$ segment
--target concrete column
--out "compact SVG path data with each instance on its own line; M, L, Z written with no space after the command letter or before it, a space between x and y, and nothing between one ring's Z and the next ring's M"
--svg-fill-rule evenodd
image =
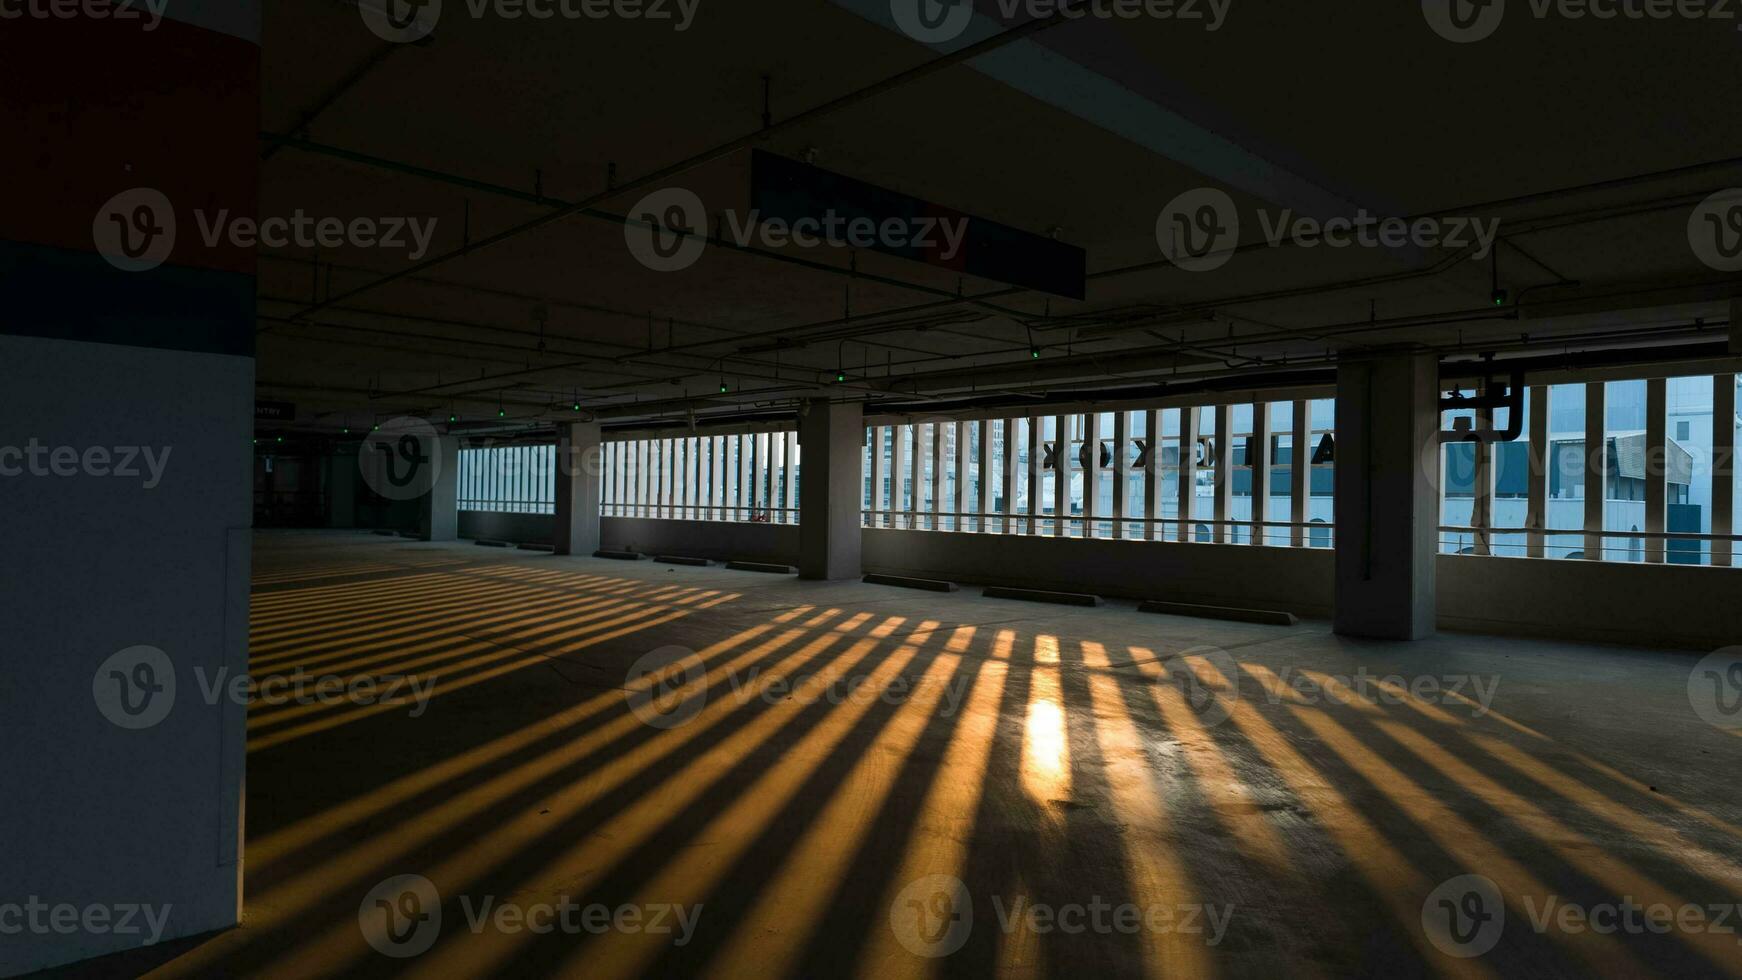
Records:
M1646 563L1662 564L1666 558L1666 539L1660 536L1667 530L1667 379L1653 378L1647 381L1645 458L1644 462L1645 494L1644 559Z
M700 449L701 439L693 437L675 439L676 445L680 447L678 459L681 471L677 478L679 494L676 502L679 506L676 512L677 518L695 520L699 515L699 492L701 480ZM602 473L608 472L601 463L599 468Z
M753 433L746 436L749 459L749 482L747 491L747 506L751 509L748 516L752 517L766 509L768 503L767 492L768 444L766 433Z
M714 462L716 440L710 436L702 436L697 438L697 469L696 518L702 520L711 520L712 500L715 466Z
M609 443L600 445L600 463L603 476L600 505L602 514L609 513L615 489L615 473L612 456L613 448Z
M780 439L776 434L763 433L758 436L759 468L757 484L759 497L759 504L765 516L771 523L774 519L773 511L778 505L775 493L775 477Z
M1041 517L1043 505L1044 453L1044 440L1042 436L1043 416L1031 416L1026 420L1028 431L1028 461L1027 488L1029 496L1029 509L1028 534L1038 536L1041 532Z
M885 472L885 466L883 454L884 426L872 426L865 431L870 447L870 472L871 476L868 525L874 527L882 527L883 497L882 484Z
M978 423L977 436L979 463L976 473L978 485L976 508L981 515L976 528L983 533L992 531L993 495L992 489L995 476L992 463L993 455L992 431L997 422L991 419L983 419Z
M1608 469L1606 423L1606 387L1604 382L1594 382L1586 385L1585 494L1584 506L1585 559L1599 562L1605 559L1603 530L1605 522L1606 480Z
M733 520L740 521L749 521L752 516L755 502L754 491L754 436L750 434L741 434L736 437L738 456L738 479L736 499L737 508L734 513Z
M699 486L700 469L698 463L700 439L694 436L683 439L684 450L683 509L680 514L683 519L694 520L699 518L697 490Z
M1269 483L1271 464L1271 424L1269 403L1260 401L1253 404L1254 430L1248 451L1249 462L1252 472L1252 546L1263 546L1266 542L1268 513L1270 496Z
M678 441L672 438L665 438L656 442L660 455L660 466L658 472L660 482L659 511L662 518L671 519L676 515L673 506L676 500L675 493L675 479L680 471L677 459Z
M731 519L726 509L728 505L727 487L729 482L729 451L728 436L720 435L711 438L711 456L712 476L710 490L710 508L708 519L712 521L725 521Z
M807 472L801 486L800 515L800 573L802 578L822 580L856 579L862 574L860 514L861 463L864 433L862 406L858 403L832 403L819 398L808 403L808 410L800 415L799 439Z
M678 482L681 477L681 439L667 437L656 442L660 456L660 464L657 474L660 481L659 500L659 515L665 519L675 519L680 515L676 505L680 502Z
M775 492L777 470L780 465L779 456L782 442L776 433L762 433L757 436L757 464L756 488L759 508L770 524L777 519L774 510L780 505Z
M1387 639L1419 639L1433 634L1436 625L1435 564L1438 519L1436 490L1421 460L1438 443L1438 364L1433 356L1397 356L1377 360L1349 362L1339 366L1337 399L1338 451L1335 471L1336 557L1335 629L1340 634Z
M652 443L658 453L658 469L655 473L658 478L658 507L654 514L671 521L672 485L672 477L678 473L678 469L672 460L672 453L678 449L678 441L670 439L659 439Z
M1122 410L1114 414L1113 450L1112 535L1115 539L1123 539L1126 534L1124 519L1127 515L1127 491L1130 473L1130 458L1127 449L1131 435L1129 429L1130 412Z
M781 517L784 523L797 523L797 516L794 512L799 506L797 485L800 457L796 431L790 431L783 434L784 442L784 496L782 506L788 511ZM863 448L863 437L861 433L861 451Z
M1056 537L1066 536L1068 530L1070 473L1070 416L1060 414L1054 418L1055 434L1054 470L1052 475L1054 490L1054 516L1052 534Z
M1734 534L1736 376L1729 374L1719 374L1714 379L1713 488L1713 515L1712 528L1714 536ZM1712 565L1720 567L1731 567L1735 551L1735 542L1716 540L1712 544Z
M435 439L431 450L435 457L433 469L434 481L428 492L419 498L420 513L419 536L423 541L453 541L458 539L458 495L459 439L452 436L442 436Z
M1196 494L1197 458L1196 460L1198 430L1201 424L1200 408L1194 406L1180 408L1179 484L1178 489L1179 524L1177 530L1177 541L1190 542L1195 540L1193 532L1193 510Z
M1310 401L1298 400L1293 403L1293 414L1291 462L1291 519L1290 542L1293 547L1305 547L1308 542L1306 525L1310 517L1311 462L1314 449L1311 443Z
M650 475L652 481L651 514L655 519L663 519L669 516L668 508L670 467L669 462L669 441L661 439L650 440L650 452L652 456Z
M974 472L974 454L969 453L970 436L968 423L959 420L955 425L956 435L956 498L955 509L959 516L974 510ZM969 517L956 517L948 524L956 531L968 531L975 525Z
M556 554L589 556L601 548L600 502L600 482L601 426L596 422L559 424L556 473L554 546Z
M949 428L947 424L942 422L935 422L930 425L931 437L931 498L929 528L934 531L943 529L941 515L944 511L947 484L945 470L947 451L946 445Z
M1471 525L1476 529L1473 534L1473 554L1483 556L1491 555L1496 448L1492 442L1478 442L1473 444L1472 450L1474 459L1472 516ZM1476 409L1474 424L1476 431L1491 432L1495 429L1495 410L1486 406ZM1443 516L1444 483L1443 479L1439 491L1442 507L1439 513ZM1492 392L1492 387L1484 386L1481 391L1484 396Z
M606 478L606 485L601 507L608 513L621 499L621 478L622 474L620 444L609 444L601 449Z
M1529 388L1530 407L1527 485L1527 556L1534 558L1546 557L1546 537L1549 484L1549 429L1551 390L1546 384Z
M891 449L890 476L890 491L887 526L891 528L903 527L900 515L903 510L903 481L906 475L905 470L906 453L902 429L900 425L891 425L890 429Z
M921 516L925 509L925 438L927 427L923 424L917 422L910 425L912 436L912 452L910 461L911 501L909 524L909 529L920 529L924 524Z
M692 449L694 460L692 475L693 482L692 501L694 507L691 513L692 519L705 520L705 508L707 504L707 489L709 482L709 454L711 440L703 435L692 439ZM605 470L607 482L609 480L611 471L608 465ZM608 506L602 513L609 513Z
M0 237L0 470L0 506L5 532L0 604L5 614L5 681L0 683L0 843L0 903L40 900L56 911L0 916L0 976L13 976L138 945L148 936L165 942L234 925L239 915L246 704L226 687L206 698L200 680L248 673L256 269L254 249L199 235L200 215L254 215L259 171L259 0L160 5L146 25L73 7L7 5L0 34L12 95L0 100L0 132L12 133ZM159 933L137 916L123 929L121 904L164 912ZM54 101L18 91L24 80Z
M1017 442L1017 420L1013 418L1002 419L1004 439L1002 482L1003 494L1003 520L1001 530L1005 533L1015 533L1017 529L1016 514L1017 463L1019 456L1019 448Z
M766 473L763 484L766 489L764 507L769 513L770 523L778 523L782 518L776 511L784 506L784 496L780 486L782 473L786 465L784 434L778 432L768 433L766 446L765 467Z
M1147 443L1144 467L1144 491L1145 511L1144 540L1153 541L1164 537L1161 524L1157 523L1163 512L1163 487L1160 460L1162 449L1162 438L1160 425L1161 413L1152 409L1145 412L1145 428Z
M634 472L632 483L632 502L631 515L637 517L650 517L646 507L648 487L647 475L648 471L648 447L647 440L634 440L631 454Z
M1232 433L1232 406L1220 405L1215 408L1215 424L1214 523L1211 539L1218 543L1231 543L1234 538L1234 529L1229 523L1232 510L1232 473L1235 456Z
M355 505L356 488L360 471L354 452L343 450L338 454L327 459L328 477L328 528L356 528Z
M1100 481L1099 453L1101 437L1098 414L1091 412L1083 416L1084 426L1083 445L1078 463L1083 466L1083 538L1090 539L1096 537L1095 520L1097 516L1096 508Z

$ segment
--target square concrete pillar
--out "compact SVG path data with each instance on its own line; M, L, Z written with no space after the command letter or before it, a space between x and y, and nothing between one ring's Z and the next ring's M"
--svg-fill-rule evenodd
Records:
M559 425L555 502L556 515L553 545L556 554L590 556L601 548L601 481L602 429L598 422L585 422Z
M798 421L803 470L800 486L800 577L821 580L857 579L862 573L861 550L861 476L864 433L862 406L858 403L831 403L822 399L807 401Z
M1334 627L1341 635L1408 640L1431 636L1436 626L1435 566L1438 534L1438 366L1434 356L1401 355L1340 365L1336 401L1337 454L1335 472L1336 581Z
M353 528L357 526L355 502L359 471L359 466L351 455L341 454L327 458L328 477L327 490L328 503L327 526L331 528Z
M453 541L458 539L458 495L459 439L451 435L434 438L431 450L433 461L433 480L428 492L419 498L420 513L419 536L423 541Z

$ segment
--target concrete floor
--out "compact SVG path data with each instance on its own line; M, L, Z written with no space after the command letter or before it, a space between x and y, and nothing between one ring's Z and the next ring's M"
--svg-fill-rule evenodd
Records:
M1318 623L1266 628L1142 614L1127 606L1078 609L768 575L408 542L362 534L263 533L257 537L252 659L254 674L414 675L435 685L428 705L259 705L250 713L245 922L240 929L93 962L62 975L413 976L1085 976L1742 975L1736 917L1705 931L1583 931L1568 911L1631 901L1733 908L1742 895L1742 738L1703 723L1688 703L1695 655L1456 635L1407 646L1348 642ZM644 924L692 916L687 942L639 926L593 933L579 910L569 931L531 932L512 918L469 923L485 901L519 910L562 902L638 907ZM1463 959L1440 951L1427 926L1483 894L1448 879L1482 875L1504 896L1503 926L1475 933L1486 954ZM630 665L672 646L697 653L701 683L628 705ZM440 912L393 947L379 898L404 914ZM1360 669L1413 684L1420 697L1354 690ZM434 943L418 956L392 959L365 941L369 922L390 950ZM400 875L422 875L440 895L412 900ZM1463 684L1463 700L1422 687L1425 677Z

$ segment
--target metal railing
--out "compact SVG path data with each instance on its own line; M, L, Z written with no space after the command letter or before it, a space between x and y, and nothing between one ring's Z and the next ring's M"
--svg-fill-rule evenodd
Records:
M1611 560L1608 555L1624 555L1626 563L1672 564L1709 564L1716 567L1742 567L1735 564L1742 552L1736 545L1742 541L1742 534L1719 534L1702 532L1564 528L1487 527L1443 525L1438 528L1442 553L1465 554L1443 550L1450 546L1466 546L1466 534L1471 554L1480 555L1484 551L1518 557L1549 557L1548 551L1576 553L1584 560ZM1665 551L1660 554L1646 552L1632 543L1648 541L1686 541L1704 544L1727 544L1728 548L1702 548L1691 551ZM1592 538L1599 542L1597 559L1590 556ZM1675 561L1674 555L1688 555L1699 561ZM1608 541L1624 541L1630 544L1617 547L1608 546ZM1542 554L1511 555L1521 549ZM1577 545L1555 544L1568 539L1578 541ZM1457 539L1445 538L1448 533L1460 535Z
M1104 540L1179 542L1181 527L1191 528L1185 543L1229 543L1286 546L1292 542L1295 529L1306 531L1305 547L1331 547L1335 526L1327 522L1258 521L1233 519L1163 517L1159 518L1078 514L929 511L861 509L862 528L928 531L948 533L978 533ZM1215 528L1249 529L1256 528L1288 530L1289 535L1262 535L1261 540L1216 541ZM1203 528L1210 532L1210 540L1202 541ZM1064 523L1064 533L1058 533L1057 524Z
M556 512L554 501L514 501L495 498L461 498L456 506L461 513L486 513L552 515Z
M729 523L784 524L793 525L798 523L800 509L754 505L703 504L648 503L601 504L601 516L657 520L686 520Z

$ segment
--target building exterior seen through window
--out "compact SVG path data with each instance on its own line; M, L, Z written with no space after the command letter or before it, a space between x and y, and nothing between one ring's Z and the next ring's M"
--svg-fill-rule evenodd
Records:
M798 523L801 454L794 429L740 433L606 441L602 454L602 515L608 517L784 524Z
M555 445L544 444L462 449L459 454L459 475L458 506L461 512L482 512L544 514L555 514Z
M1022 534L1102 539L1220 541L1224 543L1290 545L1298 535L1306 546L1330 547L1335 456L1334 408L1331 399L1269 403L1267 484L1255 478L1261 445L1253 404L1226 406L1228 453L1222 452L1218 406L971 420L919 421L869 426L862 468L864 523L870 527ZM1296 459L1305 467L1303 513L1297 514L1293 501ZM1294 412L1305 412L1305 447L1297 453ZM1261 525L1254 523L1258 498L1267 499ZM1218 504L1226 467L1226 495Z
M1107 539L1330 548L1334 542L1334 488L1337 447L1333 399L1319 398L1265 403L977 419L908 420L867 425L861 476L862 523L873 528ZM1714 493L1726 485L1742 506L1742 484L1714 479L1722 444L1734 445L1742 417L1715 418L1714 384L1738 384L1734 375L1610 381L1599 386L1604 407L1600 453L1588 450L1587 406L1593 387L1578 383L1526 390L1518 439L1493 444L1485 472L1476 442L1450 442L1438 449L1443 553L1533 558L1530 523L1531 418L1546 391L1545 493L1540 558L1712 564ZM607 441L599 462L604 517L797 524L802 465L796 430L771 430ZM460 510L554 514L554 445L465 448L460 454ZM1664 488L1663 531L1654 535L1647 516L1650 483L1661 470ZM1602 526L1587 528L1587 495L1601 464ZM1649 418L1653 383L1662 383L1662 418ZM1446 432L1475 413L1466 409L1442 414ZM1511 420L1500 407L1491 422L1503 431Z
M1716 425L1742 432L1742 418L1714 418L1714 381L1736 384L1736 375L1669 378L1665 381L1664 448L1660 464L1652 455L1648 441L1653 425L1648 416L1648 383L1643 380L1610 381L1602 386L1606 406L1601 459L1604 467L1603 560L1638 562L1646 559L1647 483L1661 469L1665 480L1666 534L1712 535ZM1586 558L1585 514L1587 491L1587 385L1569 384L1549 388L1546 525L1545 556L1549 558ZM1490 554L1503 556L1528 555L1529 414L1541 410L1526 393L1524 436L1494 447ZM1464 528L1473 524L1478 476L1474 443L1456 443L1445 446L1443 525ZM1665 561L1680 564L1711 564L1711 541L1673 537L1665 542ZM1449 553L1474 554L1480 550L1474 531L1445 531L1441 549ZM1458 415L1470 415L1468 411L1444 414L1447 429ZM1504 409L1497 411L1495 424L1503 426L1507 420Z

